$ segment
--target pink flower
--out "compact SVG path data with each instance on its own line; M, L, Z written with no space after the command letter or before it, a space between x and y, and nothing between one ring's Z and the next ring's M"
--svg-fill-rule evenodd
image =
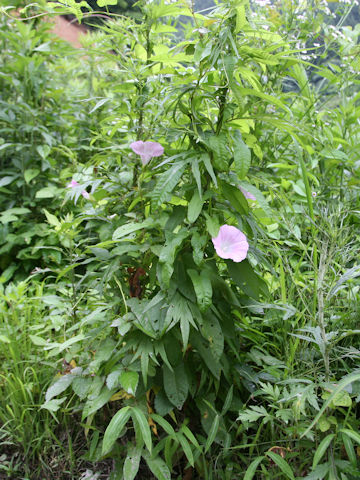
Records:
M246 258L249 246L246 236L238 229L236 227L228 225L221 226L217 237L213 238L212 241L215 248L217 254L222 258L227 259L231 259L235 262L240 262Z
M74 188L79 186L80 184L76 181L72 179L70 183L70 184L67 185L67 188Z
M130 144L131 149L137 154L140 155L143 166L145 166L150 161L152 157L156 157L160 156L164 153L164 149L161 144L157 142L147 141L145 142L141 141L137 141Z
M73 189L78 187L81 185L78 182L72 179L70 183L67 186L67 188L71 188ZM89 199L90 197L89 193L85 190L84 189L81 193L81 194L85 199Z
M251 200L256 201L256 200L255 196L251 194L251 193L247 191L242 187L240 186L239 188L246 199L247 199Z

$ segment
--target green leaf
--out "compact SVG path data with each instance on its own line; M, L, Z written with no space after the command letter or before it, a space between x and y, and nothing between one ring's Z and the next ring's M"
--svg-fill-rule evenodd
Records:
M142 448L136 446L132 446L127 448L127 456L124 463L123 472L123 480L134 480L138 472L140 463Z
M5 176L0 179L0 188L8 185L12 183L16 178L15 176Z
M266 456L270 457L273 461L281 470L286 476L287 478L291 480L295 480L294 474L291 468L285 460L279 455L271 451L267 451L269 452L266 452Z
M334 438L336 434L329 434L322 440L315 452L313 459L312 469L316 469L315 468L318 464L327 450L330 444Z
M255 299L255 300L259 300L261 294L266 296L268 293L266 282L257 275L248 261L246 259L238 263L228 260L226 262L228 269L229 274L236 285L242 289L247 295Z
M342 430L340 430L341 435L342 433L342 438L345 449L349 459L352 465L355 467L357 466L357 459L353 444L352 439L351 437L347 435L346 431ZM357 443L359 443L360 438L358 438ZM360 437L358 433L357 435Z
M65 391L68 387L73 381L76 377L72 374L66 374L68 375L61 376L54 384L49 387L46 393L45 397L45 401L48 402L54 397Z
M189 443L185 437L179 432L176 434L176 438L179 442L188 461L190 465L194 466L194 459L193 455L192 450Z
M165 420L162 416L155 413L153 413L150 415L154 422L161 426L168 435L174 435L175 437L176 433L175 430L173 428L170 423Z
M251 161L251 152L249 148L242 139L240 134L236 134L234 141L234 162L233 166L235 171L239 178L240 179L244 179L250 167Z
M128 223L119 227L114 231L113 236L112 235L113 240L117 240L121 238L137 231L148 227L153 226L157 223L152 220L154 219L148 218L147 219L140 223Z
M49 186L41 189L36 192L35 198L51 198L55 197L58 193L59 189L57 187L53 186Z
M195 348L198 352L200 356L211 373L218 379L220 378L221 368L219 360L214 357L213 353L209 347L209 342L205 339L197 332L192 332L190 339L190 342Z
M104 406L108 402L115 392L115 389L111 390L104 386L99 395L94 398L93 399L91 395L88 399L83 408L82 416L82 420L83 420L97 411Z
M220 185L224 197L228 200L230 204L238 213L246 215L249 211L249 207L247 202L239 188L229 184L223 181L219 181Z
M205 446L205 453L208 451L215 439L219 428L220 419L220 415L216 414L215 416L209 432Z
M205 167L211 178L216 188L217 188L217 180L209 157L208 154L203 154L201 157L201 161L204 163Z
M147 454L146 455L142 454L149 468L157 480L171 480L171 475L169 469L164 461L159 457L152 458L151 456Z
M151 453L152 449L152 443L151 432L149 424L145 415L138 407L131 407L131 415L138 423L142 437L142 439L150 453Z
M153 201L155 205L160 205L164 202L168 195L175 187L179 181L186 167L186 163L182 162L173 165L170 169L166 170L163 174L160 175L153 192L151 196Z
M114 6L118 4L118 0L97 0L97 3L99 7L109 6L110 5L114 5Z
M26 169L24 172L24 178L26 182L27 183L29 184L32 179L39 175L40 171L39 169Z
M220 134L218 135L212 135L206 139L208 147L212 150L213 154L213 161L215 166L217 170L222 171L228 171L229 166L229 162L227 161L229 157L229 152L227 148L228 141L225 134Z
M341 429L340 432L341 433L347 436L352 439L359 445L360 445L360 434L352 430L346 429Z
M220 226L219 222L217 217L215 216L210 217L206 212L204 212L206 219L206 224L207 230L211 237L215 237L218 235Z
M173 372L165 365L163 366L163 370L164 388L167 396L170 401L176 408L181 409L187 397L189 387L188 380L183 363L181 363L175 367L173 367Z
M228 392L222 409L221 414L221 415L225 415L226 413L229 409L231 405L233 397L233 386L232 384Z
M206 270L202 270L199 276L197 271L193 269L188 269L187 271L192 281L196 295L198 304L202 312L208 309L212 302L212 287L211 282L207 274Z
M126 406L116 413L110 422L105 432L103 441L102 450L102 456L109 452L117 439L121 434L126 424L130 417L130 406Z
M252 461L245 473L243 480L252 480L256 472L257 468L262 461L265 457L263 456L259 457L256 458L256 459Z
M120 378L120 382L123 388L127 393L132 395L135 396L136 389L139 381L139 375L137 372L129 371L125 371L121 373Z
M195 191L195 192L188 206L188 212L187 217L190 223L194 223L197 219L201 212L203 205L204 201L201 199L198 191Z
M48 156L51 150L51 148L47 145L39 145L41 146L37 146L36 149L39 154L44 161Z
M55 412L59 410L60 406L66 399L66 397L62 397L64 398L57 399L53 399L45 403L39 408L44 409L45 409L51 412Z
M45 209L43 209L44 212L49 224L57 227L60 226L60 223L56 216L50 213Z
M335 389L330 396L325 402L322 407L309 426L301 435L300 438L304 437L313 427L319 420L328 406L336 395L340 392L347 386L352 383L360 379L360 371L358 370L347 375L340 381Z

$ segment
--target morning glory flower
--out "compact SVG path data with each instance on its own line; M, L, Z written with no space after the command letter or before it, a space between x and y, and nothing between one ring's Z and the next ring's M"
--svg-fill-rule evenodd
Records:
M240 262L246 258L249 246L246 236L240 230L233 226L228 225L224 224L226 225L221 226L217 237L211 239L217 254L224 259L230 259L236 262Z
M164 149L161 144L157 142L147 141L146 142L140 141L136 141L130 144L131 149L137 154L140 155L143 166L148 164L152 157L156 157L160 156L164 153Z
M247 199L251 200L256 201L256 199L254 195L247 191L242 187L240 186L239 188L246 199Z
M72 179L70 183L67 186L67 188L71 188L73 189L78 187L81 185L78 182ZM85 199L89 199L90 197L89 193L85 190L84 189L81 193L81 194Z

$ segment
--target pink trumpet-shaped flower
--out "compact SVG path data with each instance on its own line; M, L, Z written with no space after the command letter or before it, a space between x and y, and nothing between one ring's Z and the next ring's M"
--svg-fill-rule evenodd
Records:
M137 154L140 155L143 166L148 164L152 157L156 157L160 156L164 153L164 149L160 143L156 142L148 141L145 142L141 141L137 141L130 144L131 149Z
M70 183L67 186L67 188L72 188L72 189L77 187L81 185L76 181L72 179ZM85 190L84 189L81 193L81 194L85 199L89 199L90 197L89 193Z
M239 187L241 191L245 198L251 200L256 201L256 200L255 196L246 190L242 187L241 186Z
M235 262L240 262L246 258L249 246L246 236L238 229L236 227L228 225L221 226L217 237L213 238L212 241L217 254L224 259L231 259Z

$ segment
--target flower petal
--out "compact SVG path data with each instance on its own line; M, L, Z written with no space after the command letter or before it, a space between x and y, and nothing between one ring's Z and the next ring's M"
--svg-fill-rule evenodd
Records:
M222 258L227 259L231 259L236 262L240 262L246 258L249 246L246 236L238 229L236 227L228 225L221 226L217 237L213 238L212 241L217 254Z
M131 142L130 147L136 154L140 155L142 162L144 166L151 160L151 158L160 156L164 153L164 149L161 144L157 142L147 141L145 142L141 141Z

